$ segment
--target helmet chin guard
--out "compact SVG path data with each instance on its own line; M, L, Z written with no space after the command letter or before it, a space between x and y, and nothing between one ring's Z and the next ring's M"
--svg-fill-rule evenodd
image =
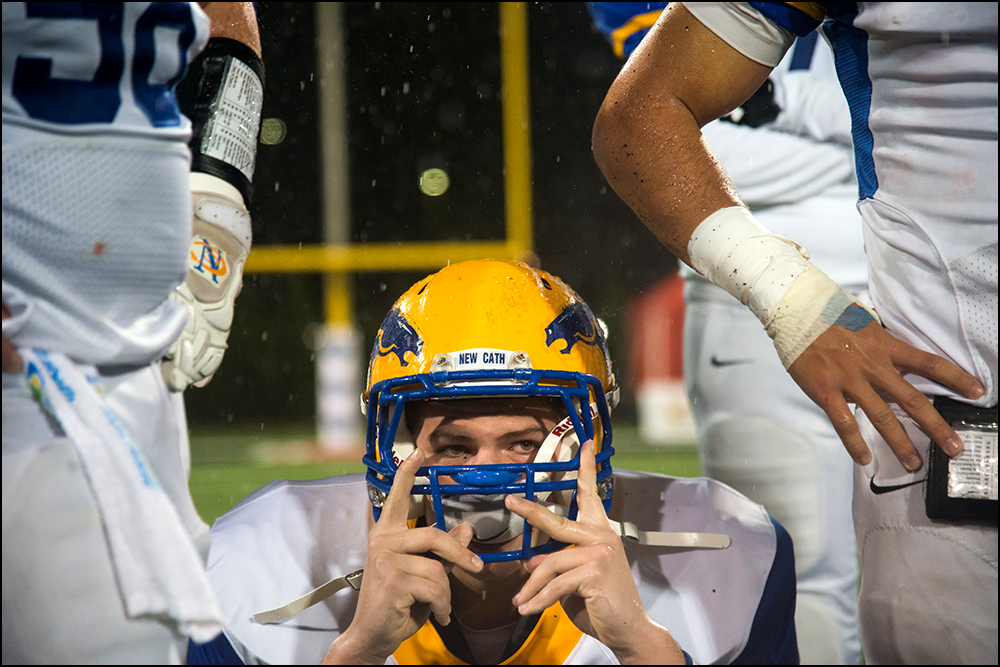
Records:
M443 511L445 530L450 531L461 523L469 523L473 528L475 541L485 544L495 544L504 543L524 533L524 519L506 508L503 494L489 495L468 494L456 496L444 495L441 504ZM554 427L536 453L533 463L555 462L560 463L570 463L579 451L580 444L569 416ZM480 468L475 471L456 475L455 479L460 483L481 487L502 484L514 484L521 480L514 472L488 472ZM535 502L560 516L568 517L575 495L567 490L543 491L535 493ZM577 479L576 470L563 473L535 472L535 483L539 485L557 478L568 480ZM598 417L596 405L591 404L591 419ZM605 482L605 487L614 481L610 475ZM423 506L422 499L415 500Z

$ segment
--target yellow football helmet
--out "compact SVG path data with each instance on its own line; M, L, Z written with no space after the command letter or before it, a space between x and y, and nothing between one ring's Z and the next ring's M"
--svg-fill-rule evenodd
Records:
M560 398L567 416L552 430L531 462L520 464L427 466L420 469L412 493L411 518L428 514L443 531L492 503L494 513L503 513L503 495L514 493L542 503L574 520L577 511L575 497L580 442L593 438L597 457L597 481L607 510L610 506L613 481L610 458L613 453L610 414L618 395L603 328L584 301L560 279L522 263L504 260L475 260L451 265L413 285L394 305L380 327L373 348L362 402L367 414L367 479L376 521L400 463L414 447L402 416L408 401L489 397L542 396ZM531 527L512 516L501 519L510 523L507 530L488 542L506 541L523 532L522 549L481 555L485 561L525 559L566 546L555 542L532 546ZM445 476L455 483L438 483Z

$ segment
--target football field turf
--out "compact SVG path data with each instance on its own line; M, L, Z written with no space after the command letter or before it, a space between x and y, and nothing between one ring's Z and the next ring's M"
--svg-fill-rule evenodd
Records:
M289 427L285 429L266 431L250 428L235 428L225 433L193 432L191 436L192 466L190 485L195 504L204 520L210 524L218 517L255 489L276 479L306 480L364 471L359 451L335 458L322 454L311 440L311 434L304 428ZM616 452L611 462L614 467L685 477L693 477L701 474L695 446L652 446L642 442L634 428L618 427L614 432Z

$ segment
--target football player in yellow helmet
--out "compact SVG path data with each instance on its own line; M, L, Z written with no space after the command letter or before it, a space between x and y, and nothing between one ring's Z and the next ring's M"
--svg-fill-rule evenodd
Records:
M550 624L554 630L569 613L571 620L623 660L641 656L659 661L684 656L667 631L649 618L640 601L619 536L606 518L612 495L610 410L618 396L603 328L584 301L560 279L516 261L484 260L454 264L413 285L393 306L375 338L364 399L367 415L367 481L377 523L370 535L365 571L365 585L352 626L333 644L327 658L335 661L395 658L422 661L421 628L432 614L440 635L453 617L466 632L457 632L474 654L500 660L509 641L523 642L539 621L536 615L555 605ZM570 543L577 546L554 561L547 557ZM564 612L557 602L562 598L574 600Z
M610 416L617 390L601 325L584 302L558 278L518 262L485 260L454 264L417 283L396 302L376 336L363 403L368 416L366 473L297 482L280 479L256 491L214 523L208 571L227 620L223 636L188 651L188 664L324 662L346 664L681 664L691 659L709 663L769 664L797 662L794 565L790 539L761 507L718 482L611 469L612 444Z
M414 450L414 425L425 426L431 413L446 426L463 414L523 411L526 407L537 437L513 444L493 458L475 457L465 448L435 440L412 493L410 520L425 516L430 524L450 528L467 521L475 528L474 540L481 545L498 545L522 536L523 521L504 508L503 497L511 493L540 502L561 515L575 518L576 508L573 497L580 442L594 439L601 498L609 508L612 488L610 410L618 399L604 332L588 306L558 278L516 262L485 260L455 264L415 284L396 302L379 329L372 352L365 395L368 420L366 464L371 497L377 519L400 462ZM514 549L481 548L483 561L522 560L566 546L558 543L533 544L530 524Z

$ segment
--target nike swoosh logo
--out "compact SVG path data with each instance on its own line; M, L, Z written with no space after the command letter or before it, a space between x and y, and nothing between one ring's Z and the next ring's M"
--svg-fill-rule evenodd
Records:
M754 362L754 359L734 359L720 360L718 357L713 355L710 361L713 366L718 367L723 367L727 366L749 364Z
M878 495L890 492L895 491L925 482L927 478L923 478L912 482L901 484L885 486L878 486L875 482L873 477L870 481L870 489L874 494Z

